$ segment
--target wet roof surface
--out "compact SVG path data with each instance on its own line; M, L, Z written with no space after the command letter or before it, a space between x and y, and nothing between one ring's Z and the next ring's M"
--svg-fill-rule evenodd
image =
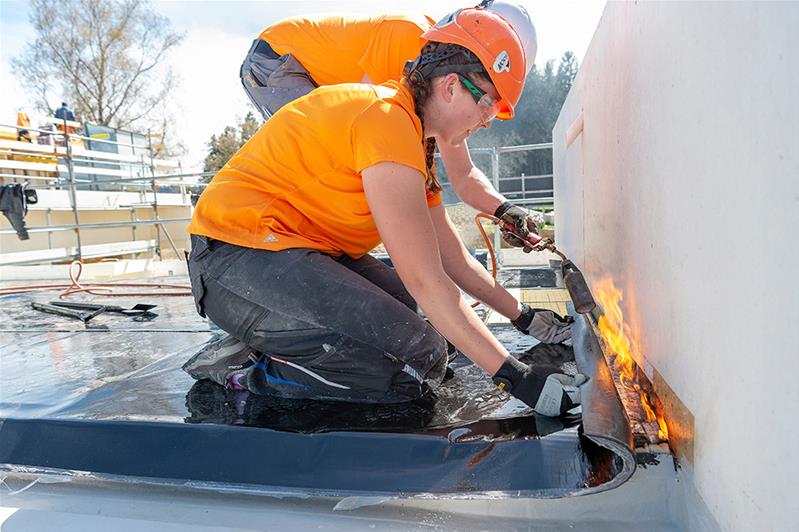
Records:
M594 483L591 458L586 456L578 433L579 417L551 419L534 415L526 406L496 389L485 374L461 355L451 365L454 374L429 398L402 405L362 405L281 399L231 391L208 381L195 381L179 367L207 342L221 334L196 314L190 297L126 298L71 297L70 301L89 301L131 307L138 303L156 303L158 318L141 322L119 314L102 314L85 324L77 320L34 310L30 303L55 301L57 293L0 297L0 376L0 463L139 477L180 479L331 492L427 492L440 493L513 490L550 496L572 493ZM568 373L576 372L572 348L540 345L506 325L495 325L493 331L515 356L561 366Z

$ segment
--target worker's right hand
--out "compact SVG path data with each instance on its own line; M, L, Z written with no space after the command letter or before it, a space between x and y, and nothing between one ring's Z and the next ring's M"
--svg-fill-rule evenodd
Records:
M522 237L526 237L529 233L538 234L537 226L543 223L543 216L539 213L535 211L529 211L526 209L512 204L506 201L497 208L494 215L502 223L507 225L511 232ZM523 247L525 252L530 252L532 249L525 240L514 235L507 231L503 231L502 239L506 242L515 247Z
M580 388L588 379L582 374L571 376L561 373L557 367L528 365L521 362L512 356L509 356L493 377L493 382L501 389L509 393L531 407L538 413L545 416L555 417L565 413L581 403L581 392Z

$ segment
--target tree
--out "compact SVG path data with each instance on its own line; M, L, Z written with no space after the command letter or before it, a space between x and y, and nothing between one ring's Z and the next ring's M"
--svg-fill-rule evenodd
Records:
M12 61L13 71L20 81L33 90L36 108L43 112L52 113L51 102L69 101L78 116L95 123L120 128L158 128L165 124L166 102L176 83L170 71L163 61L168 51L181 42L182 36L172 31L169 20L153 11L147 2L140 0L31 0L30 21L36 32L36 39L28 49ZM52 92L63 94L64 98L52 98Z
M230 126L226 126L220 135L212 135L208 144L209 150L204 162L204 172L218 172L224 165L255 133L260 128L260 124L251 111L244 118L236 127Z
M556 77L557 86L559 94L564 101L578 72L578 63L573 53L569 51L566 51L558 67Z
M248 141L258 130L260 128L261 124L255 117L252 112L248 112L245 117L239 125L240 139L242 145Z
M547 61L542 72L535 65L527 77L523 94L515 110L517 115L510 121L493 121L490 129L477 131L469 140L470 147L489 147L545 143L552 142L552 130L578 70L578 63L572 52L565 52L556 70L554 61ZM508 154L501 157L500 174L504 176L515 175L525 172L529 175L551 173L551 154L547 152L520 152L515 154ZM484 157L485 161L474 159L484 172L490 172L490 162Z

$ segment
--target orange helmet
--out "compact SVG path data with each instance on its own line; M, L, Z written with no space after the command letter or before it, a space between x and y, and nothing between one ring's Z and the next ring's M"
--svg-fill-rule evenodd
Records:
M508 22L500 16L490 11L474 8L465 8L446 16L422 35L425 40L462 46L477 56L482 66L487 72L500 97L500 110L496 118L507 120L514 116L514 108L521 96L524 86L527 71L525 53L520 38Z

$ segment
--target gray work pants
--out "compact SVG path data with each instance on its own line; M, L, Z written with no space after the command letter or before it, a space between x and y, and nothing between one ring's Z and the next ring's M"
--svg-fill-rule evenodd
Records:
M302 64L289 54L279 56L264 40L256 39L253 43L240 68L240 77L246 93L266 121L284 105L312 91L317 85Z
M402 402L417 399L441 382L448 362L446 340L416 312L416 304L393 269L368 255L355 260L347 256L335 257L310 249L271 251L245 248L192 234L192 250L189 261L189 273L197 309L224 330L262 355L256 363L248 367L239 383L252 392L299 398L328 399L358 402Z

